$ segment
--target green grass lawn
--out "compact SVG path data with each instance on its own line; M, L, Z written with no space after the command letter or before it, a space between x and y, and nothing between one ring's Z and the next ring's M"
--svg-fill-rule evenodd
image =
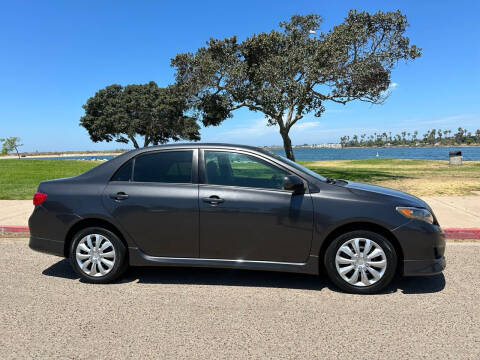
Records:
M86 171L100 163L95 161L73 160L45 160L23 159L0 159L0 199L31 199L41 181L58 178L74 176Z
M480 162L466 162L460 167L449 166L447 161L402 160L396 159L369 159L367 160L339 161L313 161L300 163L325 176L376 184L393 188L408 192L418 196L451 195L469 195L473 191L480 191ZM39 183L44 180L77 175L99 164L101 162L76 160L65 160L1 159L0 164L0 199L31 199Z

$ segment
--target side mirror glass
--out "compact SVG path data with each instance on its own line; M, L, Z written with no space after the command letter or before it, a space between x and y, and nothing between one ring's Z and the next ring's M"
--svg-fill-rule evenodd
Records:
M305 192L305 187L303 181L298 176L292 175L288 175L290 176L285 176L283 179L283 189L286 190L293 191L293 194L301 194Z

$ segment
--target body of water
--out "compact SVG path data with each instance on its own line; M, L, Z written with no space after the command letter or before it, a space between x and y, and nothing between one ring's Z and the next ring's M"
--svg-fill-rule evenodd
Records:
M351 160L376 158L378 153L378 158L418 159L421 160L449 160L449 151L456 151L458 150L462 152L463 160L480 160L480 147L403 147L399 148L347 148L341 149L315 148L308 148L294 149L294 153L297 160L313 161L316 160ZM284 156L284 150L271 150L280 155Z
M294 149L294 153L297 160L313 161L318 160L350 160L376 158L378 152L378 158L420 159L421 160L448 160L450 151L461 151L464 160L473 160L480 161L480 147L402 147L400 148L351 148L339 149L317 148L304 148ZM37 159L89 160L109 160L115 156L109 155L97 155L95 156L86 156L40 157ZM285 156L284 151L275 149L271 151L280 155Z

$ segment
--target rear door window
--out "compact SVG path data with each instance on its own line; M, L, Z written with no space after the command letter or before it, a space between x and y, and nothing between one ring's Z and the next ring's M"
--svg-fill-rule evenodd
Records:
M135 158L134 173L133 179L137 182L149 182L172 183L192 183L192 165L193 151L189 150L190 151L169 151L150 153Z

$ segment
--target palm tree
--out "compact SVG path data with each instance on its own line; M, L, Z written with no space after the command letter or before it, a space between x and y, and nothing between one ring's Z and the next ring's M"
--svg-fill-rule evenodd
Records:
M352 140L354 146L358 145L358 137L357 135L353 135Z
M451 144L480 144L480 129L477 129L474 133L460 127L452 136L452 130L432 129L423 134L423 138L421 140L418 139L418 130L412 133L404 131L392 137L392 132L375 133L368 135L364 133L360 135L346 136L342 136L340 139L342 146L385 146L388 142L394 145L405 144L416 145L418 141L421 141L424 144L431 144L433 145L437 143L450 145Z
M415 146L417 141L417 136L418 132L416 130L415 132L411 134L410 138L409 143Z
M461 144L463 141L464 135L464 131L461 126L460 128L459 126L458 131L455 135L455 139L457 143Z

